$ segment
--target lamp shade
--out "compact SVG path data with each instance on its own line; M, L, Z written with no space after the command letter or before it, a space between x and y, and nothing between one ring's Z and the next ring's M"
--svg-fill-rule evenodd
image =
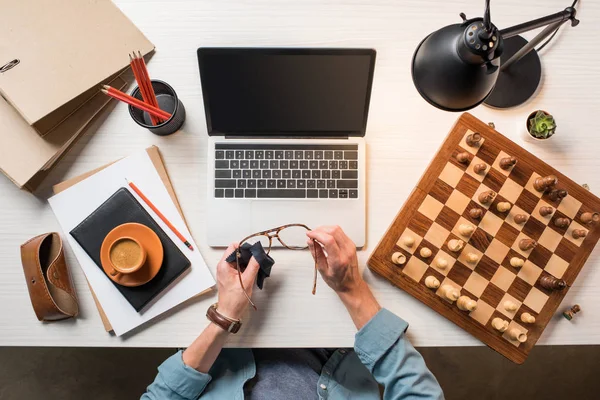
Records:
M414 84L423 98L436 107L448 111L464 111L472 108L483 102L493 89L499 74L499 57L502 51L502 40L497 33L495 26L493 31L484 31L481 19L474 19L459 24L449 25L427 36L420 44L414 54L412 62L412 75Z

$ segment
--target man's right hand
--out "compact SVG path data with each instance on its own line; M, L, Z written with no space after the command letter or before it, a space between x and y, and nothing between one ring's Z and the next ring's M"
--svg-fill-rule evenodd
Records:
M307 233L309 238L308 243L311 252L317 259L317 267L325 282L337 293L349 312L357 328L360 329L365 324L379 311L380 307L358 269L358 261L355 245L339 226L323 226ZM316 245L313 240L317 241Z

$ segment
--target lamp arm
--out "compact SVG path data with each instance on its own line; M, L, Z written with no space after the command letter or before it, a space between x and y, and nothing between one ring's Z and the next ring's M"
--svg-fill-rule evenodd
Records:
M564 10L550 15L500 30L499 34L503 39L507 39L525 32L541 27L559 22L563 23L569 20L573 21L571 26L575 26L579 24L579 20L575 18L576 12L575 8L569 7Z
M580 23L575 17L576 11L574 7L569 7L562 11L534 20L501 30L499 33L502 38L506 39L531 30L541 27L546 26L543 30L517 52L508 60L501 65L501 71L504 71L521 59L531 51L541 42L547 37L556 32L561 25L570 20L573 27Z

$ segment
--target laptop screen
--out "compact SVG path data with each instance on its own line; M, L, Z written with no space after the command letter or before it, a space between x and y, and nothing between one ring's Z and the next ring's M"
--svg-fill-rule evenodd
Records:
M368 49L277 49L239 48L199 48L198 55L203 95L209 135L223 134L227 135L260 136L364 136L366 126L375 60L375 51Z

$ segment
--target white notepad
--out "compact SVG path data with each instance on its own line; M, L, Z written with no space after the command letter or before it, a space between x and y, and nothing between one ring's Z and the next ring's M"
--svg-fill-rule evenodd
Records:
M214 286L215 282L192 237L155 168L147 152L145 150L119 161L49 199L49 203L63 230L64 236L69 243L83 270L116 335L119 336L135 328L185 301ZM162 293L141 313L136 312L104 273L94 262L85 251L69 233L73 229L121 187L127 187L130 191L190 261L192 266L183 276ZM194 247L194 251L189 250L162 221L127 185L126 178L135 183L138 187L179 231L183 234Z

